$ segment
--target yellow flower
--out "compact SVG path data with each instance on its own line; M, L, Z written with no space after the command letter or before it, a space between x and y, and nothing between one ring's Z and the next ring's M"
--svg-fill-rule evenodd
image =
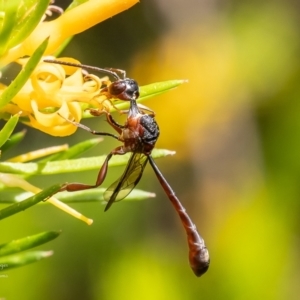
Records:
M80 122L82 115L83 106L94 107L99 109L103 109L103 102L107 98L101 92L102 80L94 75L84 75L80 68L48 63L41 61L31 75L29 79L18 93L12 100L10 104L1 109L2 112L9 112L13 114L22 111L23 122L33 127L51 135L58 136L64 136L69 135L75 132L77 127L65 120L71 120L76 122ZM66 61L79 64L80 62L71 58L60 58L61 61ZM24 66L28 59L23 59L18 61Z
M107 98L102 91L102 85L108 83L94 75L84 74L80 68L48 63L43 62L43 57L40 62L30 76L26 83L22 86L25 80L14 81L17 85L11 85L11 89L6 93L5 106L0 109L1 118L8 119L12 115L17 115L22 122L51 135L58 136L65 136L71 134L78 128L66 120L80 122L84 108L89 107L100 109L108 109L105 105ZM1 68L12 62L17 62L24 67L29 59L20 59L23 57L32 55L45 39L49 38L48 46L44 54L51 55L70 37L84 31L98 23L134 5L139 0L90 0L63 13L59 8L50 6L45 14L51 14L51 10L62 14L56 19L45 23L43 18L38 25L27 38L17 39L10 38L9 31L1 30L8 35L1 52L0 64ZM6 173L0 173L0 182L8 187L19 187L34 194L41 192L39 188L30 184L25 180L17 175ZM10 160L16 162L25 162L65 150L64 145L54 149L42 149L38 151L26 153ZM92 220L75 211L52 196L46 201L91 225ZM7 20L18 13L10 11L10 15L0 11L1 17L5 16ZM59 58L63 60L78 64L79 62L70 58ZM7 88L4 84L0 84L0 95ZM26 16L28 10L23 6ZM35 10L34 2L31 9ZM28 71L26 79L30 73ZM11 23L9 25L13 24L14 18ZM14 32L23 32L18 30Z
M81 69L72 67L55 64L45 63L41 61L31 75L30 78L9 104L0 110L3 118L21 112L21 118L22 122L28 125L51 135L58 136L64 136L72 134L78 128L66 120L71 120L76 122L80 122L83 109L89 107L107 109L104 104L106 97L101 92L102 80L94 75L90 75L84 76ZM50 37L45 54L50 55L54 53L66 39L89 28L98 23L128 8L138 2L138 0L90 0L74 8L68 10L53 21L47 22L40 22L33 32L21 43L8 51L4 56L0 58L0 64L4 65L14 61L20 63L23 67L29 59L19 59L25 56L31 56L38 46L48 37ZM68 58L61 59L75 63L79 63L78 61ZM0 93L7 87L0 85Z
M22 43L11 49L8 52L5 56L1 58L1 64L4 65L12 62L26 55L30 56L42 42L48 37L50 37L48 46L45 55L52 55L66 39L76 34L80 33L97 24L129 8L140 1L137 0L90 0L72 9L68 10L56 19L49 22L41 22L30 35L29 37L25 39Z

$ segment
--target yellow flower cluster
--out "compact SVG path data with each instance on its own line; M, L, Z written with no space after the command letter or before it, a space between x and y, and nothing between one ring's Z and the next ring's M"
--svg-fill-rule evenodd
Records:
M14 91L18 94L11 93L8 104L1 107L0 112L1 117L8 119L12 115L20 115L20 120L32 127L54 136L64 136L72 134L78 128L66 120L80 122L83 110L87 107L108 110L105 93L101 93L103 84L109 84L96 76L84 73L81 68L49 63L45 62L43 57L25 84ZM53 55L67 39L74 35L84 31L100 22L117 14L137 3L139 0L89 0L79 5L77 1L73 1L72 7L64 13L60 8L50 5L41 21L32 32L16 45L6 48L1 52L0 63L1 68L13 62L17 62L24 68L28 60L19 58L32 56L40 45L48 38L48 43L44 55ZM17 175L0 173L0 182L9 187L18 187L36 194L41 190L30 184L25 180ZM42 151L31 152L12 159L11 161L23 162L65 150L65 146L59 146L58 149L41 149ZM92 220L87 218L53 197L46 201L56 206L88 224L92 224ZM44 22L46 15L51 15L52 11L60 15L56 20ZM78 64L79 62L70 58L58 58L61 60ZM8 87L0 83L0 95ZM0 19L6 14L1 10ZM9 7L8 4L1 7ZM12 85L12 89L16 87Z
M68 119L77 122L81 120L84 104L89 107L95 107L101 109L106 105L105 101L106 97L101 94L101 88L103 81L95 75L88 74L84 74L81 68L48 63L41 61L31 75L29 79L16 96L12 99L11 103L0 110L14 114L20 112L23 122L50 135L57 136L64 136L69 135L75 132L77 127L65 120ZM78 64L81 63L71 58L60 58L59 60ZM28 59L17 61L24 66Z
M102 81L97 76L91 75L84 75L81 69L62 65L46 63L41 60L26 83L13 99L4 107L0 111L4 115L13 115L21 112L21 121L48 134L55 136L64 136L72 134L78 128L65 120L81 121L82 112L85 107L94 107L103 109L103 102L106 98L101 92ZM41 22L29 36L20 44L8 50L6 54L0 58L0 65L3 66L13 62L17 62L24 66L28 59L20 59L20 57L31 56L39 45L49 36L49 40L45 55L52 55L61 45L66 39L89 28L98 23L126 9L135 4L139 0L90 0L74 8L68 10L53 21L47 22ZM59 59L75 63L80 63L72 58ZM0 84L0 95L6 87Z
M2 66L10 63L26 55L31 56L38 46L48 37L50 37L47 49L45 55L52 55L61 45L65 40L74 35L80 33L105 20L129 8L140 1L136 0L89 0L67 11L54 20L49 22L41 22L27 38L22 43L8 51L5 56L1 57L0 62Z

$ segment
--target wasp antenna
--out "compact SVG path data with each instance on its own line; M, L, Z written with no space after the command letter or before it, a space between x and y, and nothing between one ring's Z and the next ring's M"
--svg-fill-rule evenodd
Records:
M93 66L81 64L71 63L73 62L62 61L50 59L44 59L43 61L47 63L51 63L58 64L75 67L92 70L98 72L106 74L113 76L116 80L120 80L120 78L115 70L116 69L104 68L106 69ZM124 70L123 72L126 74Z
M105 68L105 69L110 71L119 77L117 74L120 74L123 80L124 79L126 78L126 71L121 69L111 68Z

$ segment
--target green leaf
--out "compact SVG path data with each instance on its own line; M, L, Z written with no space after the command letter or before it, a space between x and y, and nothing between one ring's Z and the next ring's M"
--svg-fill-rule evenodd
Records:
M54 196L64 203L99 202L99 201L104 203L103 194L107 188L95 188L97 189L92 189L74 192L70 193L71 192L61 192ZM0 193L0 204L10 203L14 203L22 201L26 199L31 196L32 196L32 192L25 192L13 191L7 189L1 192ZM138 201L147 199L155 197L154 193L141 190L135 189L123 200L132 201Z
M187 82L187 80L167 80L169 81L158 82L143 86L140 89L140 99L144 100L150 97L156 96L163 93L173 89L177 87L182 84Z
M14 29L12 33L9 41L8 48L11 48L22 42L26 38L27 38L40 22L49 4L49 0L38 0L40 1L32 0L23 0L21 5L19 5L18 13L18 17L14 25Z
M6 255L8 255L16 253L33 248L34 247L41 245L50 241L54 239L59 236L61 232L59 231L46 231L48 232L44 232L34 235L30 236L16 240L0 245L0 257Z
M26 82L30 76L36 66L39 62L48 44L48 37L36 50L33 54L28 61L26 65L20 72L18 75L9 86L5 89L0 98L0 108L1 108L10 102L12 99L20 90Z
M54 154L43 160L40 160L39 163L50 161L70 159L79 155L93 147L103 141L103 138L93 138L95 139L90 139L79 143L71 147L67 150L60 153Z
M56 174L73 172L77 172L91 170L100 169L105 160L106 155L102 156L68 160L56 161L52 161L44 163L24 163L2 162L0 164L0 172L7 173L19 174L30 175L35 175L39 174L44 175ZM132 153L128 153L124 155L114 155L110 161L109 166L113 167L116 166L126 165L131 154ZM163 157L168 155L172 155L176 152L172 151L163 149L154 149L152 152L152 158L158 158Z
M46 258L52 255L54 251L31 251L33 252L28 252L16 255L12 255L6 256L0 258L0 271L4 272L10 269L23 266L40 260L44 258Z
M57 198L61 201L67 203L93 202L97 202L99 201L105 203L104 199L103 198L103 193L105 192L106 188L99 188L95 189L92 189L83 191L73 192L72 193L68 192L62 192L56 195ZM134 189L124 200L129 201L136 201L143 200L155 197L155 194L150 192L144 191L138 189Z
M26 131L25 129L21 131L10 136L10 137L1 148L1 152L3 153L15 146L22 141L26 133Z
M1 56L7 51L11 36L11 35L14 31L14 29L17 17L17 12L19 4L18 1L10 1L8 4L8 0L6 3L2 3L2 7L3 9L1 12L3 13L1 22L0 27L1 31L0 32L1 41L0 46L0 56Z
M187 80L168 80L170 81L166 81L154 83L140 87L140 96L137 101L138 103L145 101L145 100L155 96L159 95L175 88L182 84L187 82ZM115 106L119 109L121 110L128 109L130 104L129 101L120 101L116 100L115 102ZM88 110L83 113L83 117L85 118L89 118L93 117L89 112ZM112 107L111 112L115 111L114 107L113 109Z
M0 211L0 220L1 220L15 214L24 210L50 197L56 193L61 189L63 185L62 184L58 184L46 189L39 193L21 202L13 204L1 210Z
M19 118L19 114L15 114L17 115L12 116L6 123L0 132L0 147L5 144L11 135L14 129L18 122Z

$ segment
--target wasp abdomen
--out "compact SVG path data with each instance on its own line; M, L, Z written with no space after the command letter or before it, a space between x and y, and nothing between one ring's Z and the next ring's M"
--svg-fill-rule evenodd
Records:
M155 144L159 136L159 128L155 120L152 116L148 115L143 115L140 120L140 124L141 124L144 130L144 132L142 138L143 142L150 144Z

